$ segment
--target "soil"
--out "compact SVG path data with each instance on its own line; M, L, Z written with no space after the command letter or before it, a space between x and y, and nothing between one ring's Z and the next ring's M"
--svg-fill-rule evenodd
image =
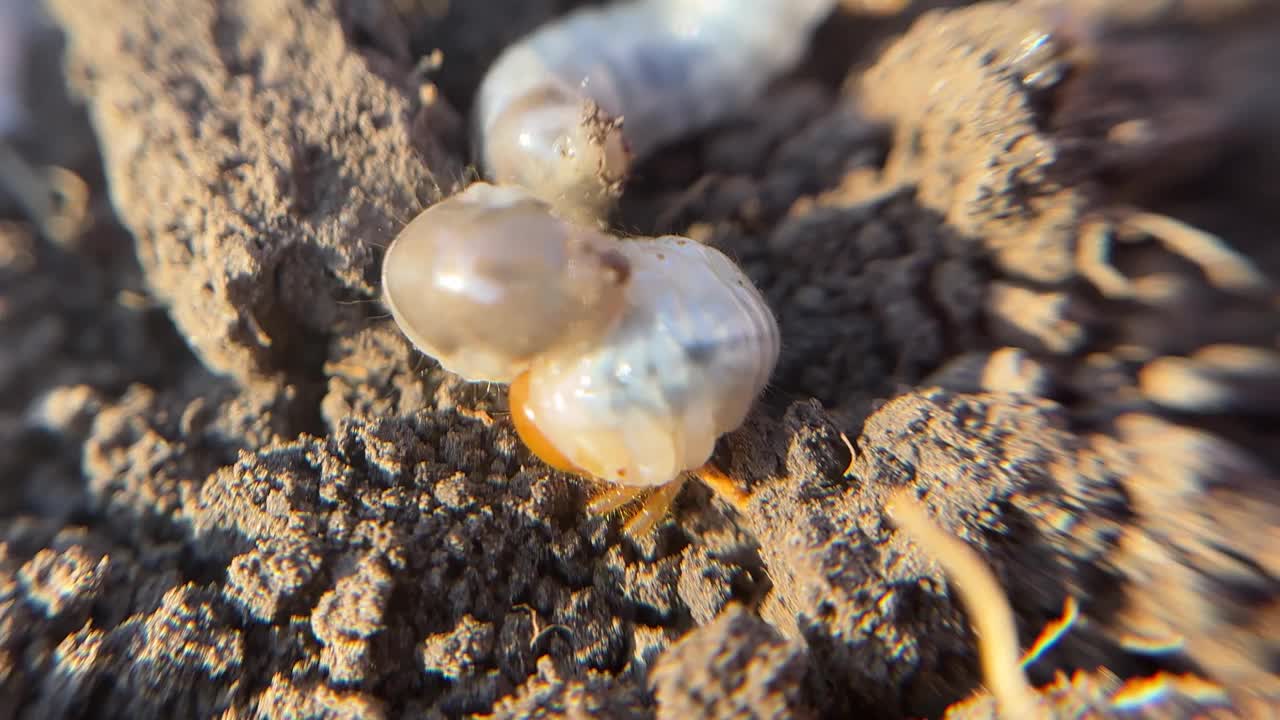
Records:
M1024 649L1074 601L1080 617L1026 668L1043 701L1066 717L1257 717L1280 701L1280 250L1280 10L1263 0L942 4L849 1L818 33L810 58L750 110L644 161L614 223L627 233L683 232L731 253L765 292L783 327L784 353L773 382L746 425L723 439L714 460L750 492L737 507L692 482L651 537L625 537L620 519L583 512L592 484L551 471L517 441L501 389L464 383L413 350L378 303L378 268L384 246L417 211L473 179L465 117L483 69L504 45L576 3L564 1L294 0L48 0L54 25L34 35L29 129L17 144L30 163L70 168L91 188L85 227L55 241L0 199L0 697L0 718L107 717L995 717L969 615L940 565L885 517L885 502L904 487L991 566L1010 602Z

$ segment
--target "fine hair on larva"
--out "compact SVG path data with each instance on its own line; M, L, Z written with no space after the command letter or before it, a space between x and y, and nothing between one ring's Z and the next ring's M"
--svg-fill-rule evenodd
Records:
M691 471L734 496L732 482L707 465L719 436L740 426L775 369L780 348L780 329L762 295L736 265L720 251L678 236L621 240L602 228L636 157L741 110L801 58L815 26L828 15L838 0L634 0L579 10L536 31L505 51L490 68L479 91L473 118L481 170L488 179L427 208L401 231L383 258L383 297L399 327L416 347L468 381L507 383L513 424L532 452L557 469L613 483L615 490L598 498L595 509L615 507L654 487L629 528L652 528Z
M633 157L645 156L664 143L705 128L742 109L762 94L768 83L800 61L816 26L828 16L839 0L630 0L580 9L538 29L504 51L491 66L479 88L473 120L478 155L483 172L492 182L522 185L572 219L585 220L603 218L620 191Z

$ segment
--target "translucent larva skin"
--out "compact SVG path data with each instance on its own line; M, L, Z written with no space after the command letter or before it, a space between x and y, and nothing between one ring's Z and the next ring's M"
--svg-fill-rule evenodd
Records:
M508 383L529 367L534 357L552 347L567 348L595 341L620 320L630 269L617 240L594 229L571 224L553 215L549 207L519 188L476 183L459 193L426 209L404 228L385 253L382 270L383 297L399 327L419 350L437 359L443 367L469 380Z
M508 49L492 64L478 95L476 117L483 170L492 180L524 185L564 212L597 216L617 193L631 156L643 156L664 143L713 124L758 97L772 79L794 66L802 56L814 28L828 15L839 0L636 0L582 9L541 28ZM622 118L621 134L607 119ZM591 112L593 102L604 114Z
M771 310L747 277L722 253L685 238L668 236L622 243L632 271L621 321L590 348L557 348L536 358L523 382L521 406L511 408L535 425L540 437L536 444L550 443L562 461L582 473L619 484L635 486L662 486L708 461L719 436L740 426L775 368L779 350L779 330Z

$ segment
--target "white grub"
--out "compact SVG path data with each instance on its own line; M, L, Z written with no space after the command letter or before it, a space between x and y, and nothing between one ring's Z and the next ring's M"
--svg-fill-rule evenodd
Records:
M634 0L578 10L539 29L505 51L490 68L479 91L475 115L482 170L491 181L524 185L570 218L581 220L602 218L620 191L633 156L644 156L661 144L710 126L758 97L772 79L793 67L803 55L813 30L838 4L837 0Z
M462 193L430 207L409 224L388 250L383 269L384 296L399 327L419 349L439 360L444 367L468 379L513 383L511 406L517 430L535 453L558 468L624 485L648 487L670 484L709 459L718 436L739 426L776 367L780 330L763 297L736 265L719 251L681 237L624 240L559 219L546 205L519 188L476 183Z

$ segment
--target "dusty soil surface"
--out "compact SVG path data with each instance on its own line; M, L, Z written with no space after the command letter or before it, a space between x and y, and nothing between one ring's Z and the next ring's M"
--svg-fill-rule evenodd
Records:
M505 44L574 3L551 0L436 2L425 0L49 0L58 33L41 35L32 94L37 122L19 146L31 163L67 166L90 184L89 224L53 243L8 202L0 208L0 717L867 717L994 717L969 617L940 564L885 516L887 498L904 487L991 566L1011 604L1024 649L1075 600L1080 618L1026 670L1046 703L1072 716L1257 717L1280 696L1280 250L1280 12L1264 1L995 3L893 14L891 2L850 2L819 31L811 58L747 113L649 158L633 180L616 223L627 232L681 231L731 252L766 292L783 328L785 351L773 384L744 428L724 438L715 460L751 492L737 509L693 483L651 538L625 538L618 519L583 512L591 485L550 471L516 440L500 389L465 384L413 350L376 301L381 251L407 219L471 178L465 116L483 68ZM55 93L65 77L84 109Z

